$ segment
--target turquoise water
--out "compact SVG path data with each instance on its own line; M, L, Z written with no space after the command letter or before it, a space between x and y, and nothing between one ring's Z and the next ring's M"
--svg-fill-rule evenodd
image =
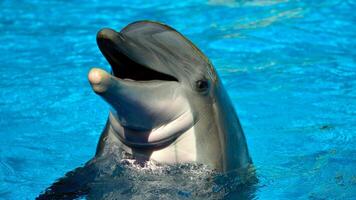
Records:
M0 5L0 160L0 199L32 199L58 178L76 167L80 166L93 156L99 136L107 118L108 106L92 92L87 80L87 72L94 66L110 69L97 47L95 39L96 33L101 27L110 27L118 30L133 21L143 19L157 20L171 25L192 40L214 63L237 110L246 135L251 155L256 167L259 182L250 199L353 199L356 195L356 28L356 4L353 0L305 1L209 1L186 1L172 4L167 1L144 2L94 1L29 1L1 0ZM150 197L154 198L161 194L170 195L184 199L192 198L192 191L202 191L201 185L197 184L179 191L169 187L174 178L170 177L167 181L152 186L155 190ZM186 178L199 178L204 171L193 172L189 172L178 179L183 183ZM133 175L137 178L145 185L142 175ZM203 198L215 199L214 192ZM125 187L125 181L121 181L116 187ZM140 194L136 189L135 197L140 198ZM148 194L146 189L141 198Z

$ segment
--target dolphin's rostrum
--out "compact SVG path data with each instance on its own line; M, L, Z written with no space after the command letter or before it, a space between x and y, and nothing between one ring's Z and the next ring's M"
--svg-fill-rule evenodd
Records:
M153 160L159 163L173 164L178 163L199 163L204 164L218 171L226 172L232 170L245 170L249 168L252 162L249 155L245 137L238 119L231 102L213 66L206 56L191 42L177 31L166 25L160 23L148 21L139 21L128 25L119 32L106 28L99 31L97 41L99 48L111 66L113 72L109 73L99 68L93 68L89 73L88 78L94 91L106 101L111 107L108 121L100 139L95 157L86 165L92 165L97 160L110 156L130 155L131 158L139 160ZM52 187L52 192L56 190Z

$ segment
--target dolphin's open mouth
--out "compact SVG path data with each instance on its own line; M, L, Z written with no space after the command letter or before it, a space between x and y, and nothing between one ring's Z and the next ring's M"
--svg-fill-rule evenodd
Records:
M138 63L131 59L127 56L122 53L117 52L114 56L115 59L111 58L111 62L110 62L113 72L113 74L117 77L121 79L129 79L137 81L149 81L153 80L170 81L178 81L175 77L156 71L149 68Z
M106 100L111 106L110 123L113 130L119 138L124 143L130 146L145 147L155 147L169 143L176 139L180 134L189 129L195 124L194 116L190 111L190 106L183 92L182 79L178 79L179 74L169 67L171 63L169 57L165 56L165 49L159 47L159 43L152 38L134 37L132 35L118 32L111 29L102 29L97 36L97 42L100 50L111 66L112 70L112 75L103 70L95 68L89 72L88 77L94 91ZM158 45L151 45L155 42Z
M133 42L121 34L111 29L102 29L97 36L97 41L99 48L110 64L112 68L112 72L115 77L122 79L128 79L136 81L151 81L155 80L166 81L179 81L174 76L166 74L150 68L137 62L133 57L135 57L135 53L132 46L128 45Z

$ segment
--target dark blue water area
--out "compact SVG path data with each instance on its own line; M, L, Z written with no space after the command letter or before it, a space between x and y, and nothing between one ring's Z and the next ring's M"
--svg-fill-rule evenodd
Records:
M356 16L356 2L351 0L306 1L243 1L223 0L199 1L78 1L31 1L1 0L0 5L0 194L0 199L32 199L57 179L76 167L81 166L92 157L108 114L108 105L92 92L87 80L87 74L90 68L95 66L110 70L109 66L97 47L95 38L98 30L104 27L110 27L119 30L129 23L143 19L157 20L172 26L192 40L213 62L237 110L243 127L259 181L250 199L355 199L356 193ZM169 194L184 199L194 198L192 191L200 190L204 199L216 199L214 188L203 189L199 179L205 171L201 169L190 170L183 176L178 176L178 183L190 178L197 181L176 191L177 181L170 175L158 182L144 182L141 174L128 173L128 177L146 186L131 196L140 199L140 191L152 198L170 198ZM122 179L111 186L128 187ZM119 194L129 197L130 190Z

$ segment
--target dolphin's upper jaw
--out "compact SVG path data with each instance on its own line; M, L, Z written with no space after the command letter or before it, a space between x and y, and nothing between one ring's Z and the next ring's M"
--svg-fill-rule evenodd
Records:
M131 42L123 35L111 29L103 29L97 33L97 41L99 48L110 64L112 68L112 72L115 77L122 79L127 79L135 81L150 81L154 80L159 81L178 81L176 77L152 69L139 63L132 59L135 55L129 55L134 53L127 48L131 46L126 44Z

